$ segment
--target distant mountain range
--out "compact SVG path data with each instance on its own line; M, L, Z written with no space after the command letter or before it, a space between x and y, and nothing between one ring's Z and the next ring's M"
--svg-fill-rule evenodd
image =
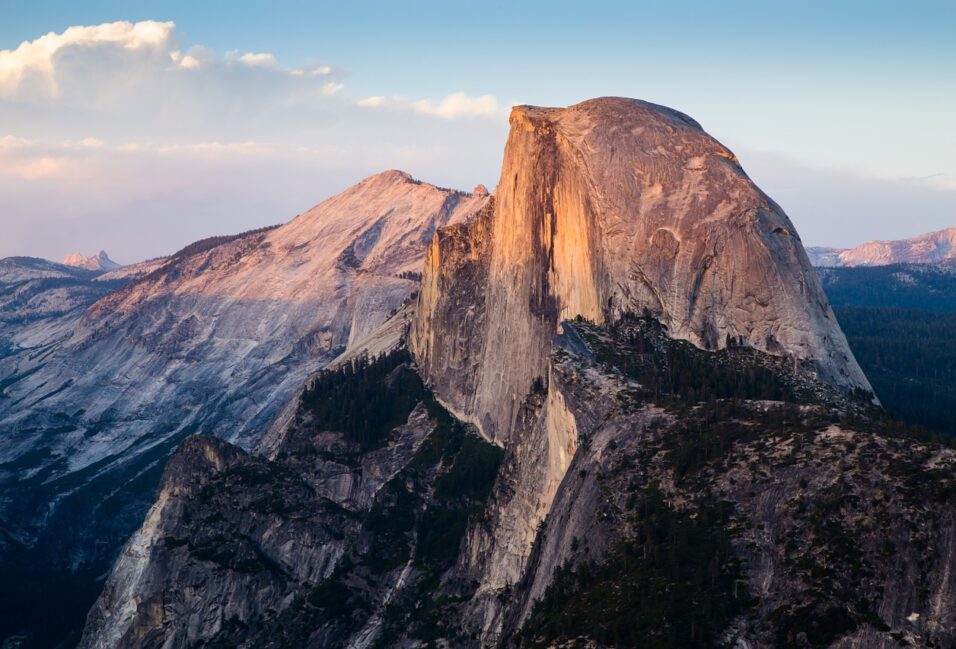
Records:
M956 266L956 227L952 227L902 240L888 240L871 241L849 249L826 247L808 247L806 250L812 264L817 267L841 267L874 266L897 264L936 264Z
M87 257L78 252L67 257L63 260L63 264L69 266L87 270L100 271L109 271L117 269L121 267L121 265L109 258L108 254L102 250L94 256Z

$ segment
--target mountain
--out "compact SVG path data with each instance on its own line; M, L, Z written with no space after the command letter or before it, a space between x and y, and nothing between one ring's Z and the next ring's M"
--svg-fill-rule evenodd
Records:
M375 329L415 291L425 251L436 228L461 221L489 200L485 191L468 194L424 184L399 171L389 171L369 178L281 226L200 241L167 258L154 261L146 274L109 293L84 309L81 303L53 334L36 344L18 339L0 362L0 579L5 614L0 636L25 626L53 633L43 622L51 609L70 607L48 592L58 584L74 578L89 588L145 514L168 455L187 435L201 431L250 448L305 378ZM81 616L93 598L88 594L69 602ZM28 574L34 587L23 589ZM99 278L122 274L122 268Z
M806 250L814 266L835 267L874 266L897 264L929 264L956 265L956 228L948 228L940 231L923 234L909 239L890 241L870 241L854 248L846 249L827 247L811 247Z
M56 330L80 315L85 308L118 286L109 282L95 282L98 273L51 262L42 259L25 257L0 258L0 342L0 348L9 350L18 346L28 346L58 335L48 331L48 327Z
M106 251L102 250L94 256L88 257L84 256L80 253L75 253L67 257L63 261L64 265L70 266L87 270L108 272L119 268L122 266L110 259Z
M88 620L80 647L339 647L458 646L852 647L947 646L956 641L956 452L885 419L847 345L799 240L784 213L752 184L729 152L677 111L633 100L606 97L563 109L515 108L496 196L472 220L437 230L425 258L420 295L361 345L305 382L252 451L206 435L189 437L168 463L154 507L118 559Z
M422 291L422 310L412 330L411 344L424 374L460 418L476 423L486 437L499 442L508 439L528 384L547 373L550 342L559 321L581 315L599 324L624 312L646 309L668 327L671 335L711 350L724 347L728 338L741 339L756 349L810 360L822 377L838 386L869 388L865 377L855 362L791 223L784 213L749 180L732 153L708 135L691 118L669 109L627 99L602 99L563 109L515 107L494 207L474 223L440 234L430 249Z

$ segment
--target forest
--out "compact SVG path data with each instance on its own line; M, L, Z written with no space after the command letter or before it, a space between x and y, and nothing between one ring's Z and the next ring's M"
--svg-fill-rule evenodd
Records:
M896 265L864 268L818 268L819 275L855 357L866 374L882 404L892 416L902 421L949 435L956 435L956 269L927 266Z

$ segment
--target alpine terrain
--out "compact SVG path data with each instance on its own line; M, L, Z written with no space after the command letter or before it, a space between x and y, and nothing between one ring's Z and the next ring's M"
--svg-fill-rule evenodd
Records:
M631 99L603 97L563 109L516 106L495 196L447 194L392 173L373 178L284 226L183 255L86 309L71 337L34 370L24 355L8 399L47 398L15 420L26 467L13 474L46 486L60 474L82 484L116 448L154 464L176 443L152 507L117 559L83 631L80 647L738 647L956 647L956 451L887 418L860 369L790 219L748 177L733 154L678 111ZM440 219L410 218L395 206L397 188L441 197ZM160 353L165 373L139 379L125 392L110 383L154 366ZM120 402L125 425L89 432L90 421L115 421ZM66 431L49 433L59 411ZM101 389L76 392L89 379Z
M171 256L106 272L70 257L68 266L24 257L0 260L0 638L15 637L26 646L53 646L78 629L120 547L143 520L169 454L191 433L205 433L251 449L280 409L309 375L368 336L415 292L425 252L437 228L461 222L489 200L483 187L471 194L433 187L396 170L372 176L281 226L196 242Z

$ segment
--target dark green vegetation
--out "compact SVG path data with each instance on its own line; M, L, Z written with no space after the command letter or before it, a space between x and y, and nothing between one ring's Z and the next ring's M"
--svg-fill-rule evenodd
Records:
M409 354L403 349L371 360L363 355L332 370L321 371L302 395L302 409L310 414L316 430L329 430L342 433L349 441L357 443L363 452L378 447L392 430L406 421L413 408L426 397L426 391L417 373L408 368Z
M898 419L950 435L956 435L956 312L943 314L911 310L863 307L836 307L835 311L853 352L885 408Z
M885 408L897 419L949 435L956 435L956 269L942 269L931 266L897 266L864 268L818 269L819 274L853 352Z
M194 560L214 564L245 579L256 580L279 571L254 550L258 543L229 522L216 521L217 511L230 508L229 502L255 494L254 502L241 504L242 513L280 513L284 520L314 520L310 525L346 547L332 574L318 583L298 585L293 604L276 616L265 616L249 626L228 626L207 646L303 647L316 635L326 638L346 637L362 628L372 615L380 615L384 626L376 646L389 647L398 637L428 641L457 634L455 622L444 615L449 596L448 575L456 560L469 518L482 512L501 461L502 450L482 440L438 404L409 363L409 353L403 349L373 358L361 358L319 374L303 395L298 421L272 463L256 457L257 464L233 469L204 487L197 502L189 504L190 518L200 522L199 528L186 534L188 541L172 541L186 545ZM396 442L394 432L419 405L425 408L433 428L398 472L376 493L371 507L348 510L306 488L304 478L317 459L359 469L371 454ZM347 444L316 447L313 438L318 435L327 442L330 432L340 436ZM378 603L401 580L388 606L381 610ZM208 522L192 512L193 508L208 512ZM215 503L229 493L227 503Z
M389 647L397 638L415 638L426 641L456 636L455 624L442 616L442 605L447 602L443 578L456 560L468 520L482 511L501 462L502 451L476 436L438 404L421 384L416 372L406 365L407 353L403 349L369 362L358 361L355 372L347 369L328 375L323 383L335 394L336 387L356 382L368 385L370 392L389 404L423 402L436 426L408 465L383 488L363 525L368 542L354 549L329 579L316 587L306 599L305 606L317 609L317 617L325 622L328 617L343 627L351 627L365 619L372 609L371 596L383 574L390 583L407 564L412 570L408 585L397 593L384 612L382 633L377 642L377 647ZM366 430L353 424L370 418L359 415L358 419L346 418L349 430ZM392 421L388 416L372 415L377 420ZM380 432L374 439L384 439Z
M627 537L613 545L600 562L586 561L573 569L567 564L559 569L544 597L537 602L523 633L515 639L524 647L549 647L555 639L591 638L603 646L690 649L711 647L718 635L735 616L752 604L746 588L737 589L739 568L728 530L731 506L708 499L692 511L679 511L668 505L656 484L631 493Z
M811 374L783 360L736 346L721 352L705 352L666 338L654 320L628 315L605 328L579 321L569 325L608 372L639 380L642 387L623 394L634 410L655 403L667 412L637 437L625 430L601 452L602 462L572 466L568 474L595 481L608 504L594 519L609 544L597 560L587 549L588 539L573 539L571 558L565 562L513 641L521 647L580 646L670 648L722 646L734 620L742 616L769 647L823 647L864 627L887 633L894 630L877 612L887 584L883 580L889 560L923 567L915 574L932 574L931 563L945 552L946 535L936 536L956 500L956 485L950 469L928 471L925 467L939 447L923 443L923 431L891 421L861 395L855 401L815 384ZM767 551L775 558L767 591L757 599L749 584ZM784 396L776 405L751 401L772 394ZM928 582L919 582L916 597L928 597ZM779 491L786 495L777 506L765 496ZM832 434L834 425L865 432Z
M956 311L956 268L927 265L890 265L884 266L845 268L821 268L816 270L831 303L835 306L870 307L913 309L943 313Z
M745 399L790 400L807 396L799 372L792 361L763 353L732 340L726 349L712 352L701 350L690 343L669 338L663 325L648 315L626 313L607 327L596 327L580 319L575 324L579 333L593 351L598 361L640 384L639 390L646 399L655 403L688 404L717 399Z

